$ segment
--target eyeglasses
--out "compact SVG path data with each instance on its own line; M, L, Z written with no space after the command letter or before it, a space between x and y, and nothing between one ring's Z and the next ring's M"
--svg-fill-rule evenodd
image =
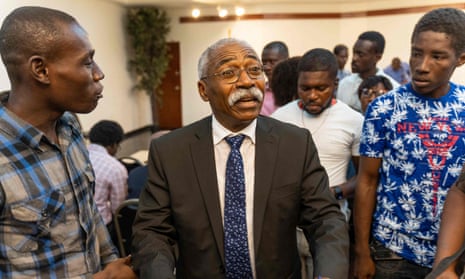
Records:
M380 90L376 91L372 89L363 88L361 94L361 96L365 98L369 98L373 96L377 97L385 94L386 92L386 90Z
M206 79L213 76L216 76L226 83L230 84L235 83L239 80L242 71L246 72L250 79L256 80L265 78L264 77L263 72L263 67L261 66L255 65L249 67L245 69L237 68L228 68L220 72L209 75L200 78L202 79Z

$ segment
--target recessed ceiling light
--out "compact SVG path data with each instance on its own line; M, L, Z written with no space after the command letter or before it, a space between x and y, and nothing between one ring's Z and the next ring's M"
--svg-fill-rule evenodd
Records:
M200 16L200 10L196 8L192 10L192 17L197 18Z
M245 14L245 9L242 7L238 6L235 8L235 12L237 16L241 16Z
M222 18L227 16L228 15L228 11L226 9L220 8L222 9L219 9L218 13L219 17L220 17Z

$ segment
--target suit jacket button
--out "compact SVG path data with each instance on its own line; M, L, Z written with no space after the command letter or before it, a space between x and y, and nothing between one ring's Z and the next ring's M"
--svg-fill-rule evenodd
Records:
M225 273L225 269L223 265L221 265L220 268L220 272L224 274Z

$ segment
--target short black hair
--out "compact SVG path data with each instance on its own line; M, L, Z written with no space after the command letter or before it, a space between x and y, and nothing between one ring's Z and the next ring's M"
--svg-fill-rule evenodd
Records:
M272 73L273 79L271 80L270 87L274 96L276 106L282 106L290 102L298 97L297 89L298 75L297 67L301 57L297 56L283 60L277 64L274 68Z
M264 50L267 49L276 49L280 55L287 57L289 57L289 53L287 45L284 42L280 41L272 41L265 45L266 46L262 49Z
M385 39L383 35L380 32L376 31L366 31L359 35L358 40L366 40L370 41L374 43L374 49L376 53L383 54L385 46Z
M384 84L383 85L386 89L388 91L392 90L393 88L392 84L389 79L384 76L379 75L375 75L369 77L362 81L357 90L359 98L361 96L362 92L364 89L368 89L373 87L380 83Z
M109 120L101 120L94 125L90 130L89 134L89 138L91 143L98 144L106 147L111 145L120 143L123 139L124 133L122 128L117 122Z
M348 51L348 47L345 45L343 44L339 44L335 46L333 50L333 52L336 56L337 55L342 51L344 50Z
M15 70L16 66L24 61L33 55L41 55L53 59L55 56L58 48L62 47L62 40L66 32L59 23L68 24L74 24L82 28L77 22L75 18L68 14L61 11L48 8L32 6L25 6L13 10L4 20L0 30L0 55L12 82L20 80L22 74Z
M429 12L422 16L415 26L411 38L411 42L412 44L414 39L420 32L430 31L444 33L451 37L452 46L456 53L458 55L465 52L465 13L461 10L453 8L439 8Z
M5 64L6 65L17 56L27 55L28 56L34 53L38 53L42 55L51 53L53 48L61 38L64 32L57 23L78 24L75 18L68 14L61 11L48 8L31 6L25 6L13 10L4 20L0 30L0 53Z
M300 60L298 66L298 72L309 72L324 71L328 71L331 77L337 78L338 65L337 60L334 54L327 49L319 48L315 48L305 53Z

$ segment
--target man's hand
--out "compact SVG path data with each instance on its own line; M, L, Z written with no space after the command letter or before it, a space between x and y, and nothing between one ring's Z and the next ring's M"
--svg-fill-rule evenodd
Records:
M363 256L356 256L355 258L353 270L354 272L354 278L359 279L369 279L374 278L375 272L375 264L373 260L370 255L366 256L361 255Z
M105 266L104 270L95 274L94 274L93 278L96 279L138 279L131 267L131 256L127 257L118 259L112 262Z

